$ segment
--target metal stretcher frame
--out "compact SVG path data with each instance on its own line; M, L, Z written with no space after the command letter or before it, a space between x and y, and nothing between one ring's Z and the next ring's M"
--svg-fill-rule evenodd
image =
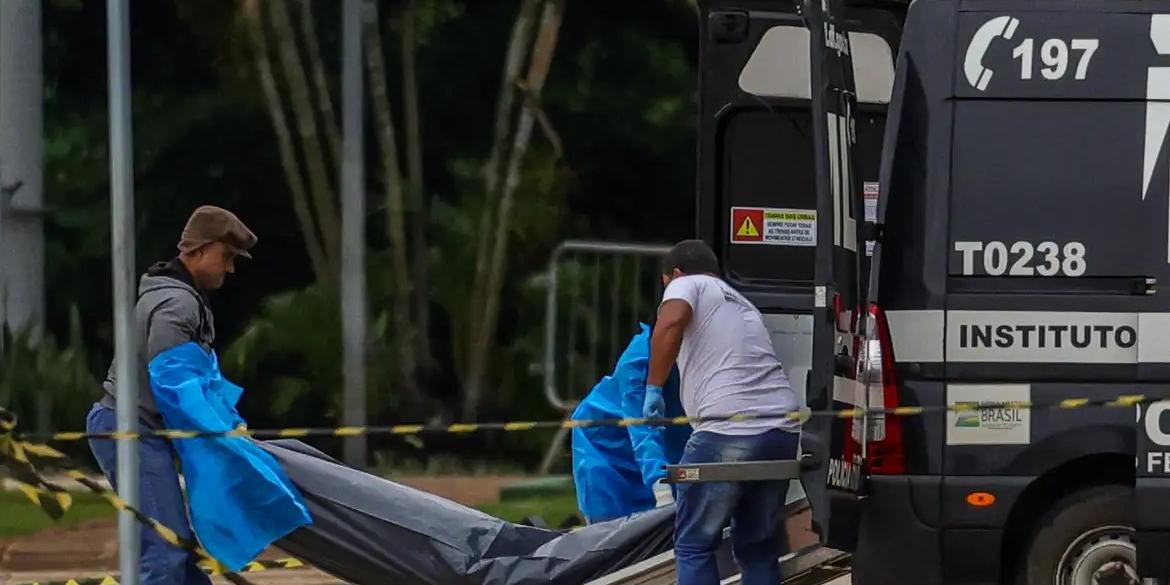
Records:
M793 460L774 460L772 461L716 463L665 465L668 475L662 482L671 484L692 483L772 481L799 480L803 461Z
M850 558L850 554L818 545L789 553L778 559L783 581L781 585L792 585L823 582L816 577L831 573L834 578L847 570ZM612 573L602 578L591 581L586 585L668 585L676 582L674 550L672 550ZM738 574L723 579L720 585L735 585L741 582ZM725 532L725 539L730 535Z
M800 480L801 472L816 469L822 463L811 453L805 453L797 459L749 462L682 464L664 466L668 473L663 482L671 484L740 481L775 481ZM821 583L846 572L850 555L815 543L804 549L788 553L779 560L785 584ZM675 558L672 550L593 581L588 585L664 585L675 581ZM734 585L740 582L738 574L724 578L720 585ZM786 505L785 517L796 511L792 505ZM725 528L723 538L730 538L730 530Z

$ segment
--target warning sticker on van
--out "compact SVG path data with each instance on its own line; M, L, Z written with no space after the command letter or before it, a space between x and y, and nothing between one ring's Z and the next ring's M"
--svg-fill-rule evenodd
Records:
M730 241L734 244L758 244L788 246L816 246L817 211L813 210L777 208L760 208L732 207L731 212Z

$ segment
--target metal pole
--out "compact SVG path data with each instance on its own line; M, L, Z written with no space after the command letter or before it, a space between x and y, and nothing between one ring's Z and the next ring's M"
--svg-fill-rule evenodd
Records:
M548 286L546 293L545 342L546 349L542 367L545 395L550 404L559 410L565 411L567 408L556 392L555 372L556 368L556 352L549 348L555 348L558 311L558 267L561 254L560 247L551 256L548 268ZM570 313L570 322L574 319ZM574 350L570 344L569 351Z
M615 360L620 354L623 349L619 346L618 327L629 327L629 323L619 325L620 311L619 306L620 298L619 293L621 286L621 269L623 256L616 256L613 260L613 282L610 286L611 290L609 345L610 350L608 358L611 361Z
M596 380L598 372L599 321L598 317L600 288L600 261L601 253L595 254L592 272L593 283L592 290L592 302L590 306L590 345L589 356L590 380ZM569 388L569 390L576 390L579 394L579 389Z
M133 197L133 162L130 78L129 0L107 0L107 6L110 137L111 221L117 393L117 428L119 432L136 432L138 427L138 373L135 359L138 354L134 311L135 299L135 229ZM140 527L129 512L123 511L119 515L119 546L120 582L124 585L139 585L139 547ZM119 496L132 506L139 506L139 474L138 443L134 441L117 441L117 482Z
M11 331L29 331L31 344L39 342L44 320L44 239L42 215L43 187L43 76L41 0L2 0L0 4L0 329L7 325ZM37 389L35 428L40 432L48 431L51 394L46 389Z
M631 284L632 302L632 319L635 323L641 320L640 307L641 296L642 292L645 288L644 283L641 279L642 273L642 257L639 256L634 258L634 262L633 275ZM653 320L647 319L648 322Z
M342 15L342 36L343 40L342 67L343 156L341 183L342 205L342 314L344 349L344 419L347 426L364 426L366 422L366 378L365 374L366 308L366 282L364 261L365 241L365 200L363 114L362 92L363 88L361 52L362 48L362 0L345 0ZM350 466L361 468L366 464L366 436L352 436L345 439L344 458Z

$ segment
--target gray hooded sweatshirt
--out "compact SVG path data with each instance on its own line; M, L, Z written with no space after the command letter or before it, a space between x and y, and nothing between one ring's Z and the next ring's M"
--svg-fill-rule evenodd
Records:
M163 428L163 422L155 403L149 380L148 365L159 353L181 344L193 341L200 344L206 351L210 351L215 337L214 320L205 298L197 289L190 274L176 257L168 262L154 264L140 279L135 315L140 344L136 365L138 373L138 404L141 422L149 429ZM116 356L103 385L105 393L100 404L116 409Z

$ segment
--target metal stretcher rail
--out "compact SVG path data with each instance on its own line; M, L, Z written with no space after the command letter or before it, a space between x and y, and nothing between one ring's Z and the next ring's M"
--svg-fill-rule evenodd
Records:
M803 461L791 460L776 460L774 461L716 463L669 465L665 466L668 473L664 482L674 484L689 483L768 481L799 480Z
M821 585L848 573L849 554L817 545L803 550L790 553L779 560L783 580L779 585ZM662 554L599 579L592 581L587 585L673 585L675 581L675 562L673 550ZM738 574L722 580L721 585L737 585L741 582Z
M780 560L782 578L781 585L825 585L838 579L850 573L850 557L848 553L818 546L809 550L790 554ZM736 575L723 580L720 585L741 585L741 575Z

